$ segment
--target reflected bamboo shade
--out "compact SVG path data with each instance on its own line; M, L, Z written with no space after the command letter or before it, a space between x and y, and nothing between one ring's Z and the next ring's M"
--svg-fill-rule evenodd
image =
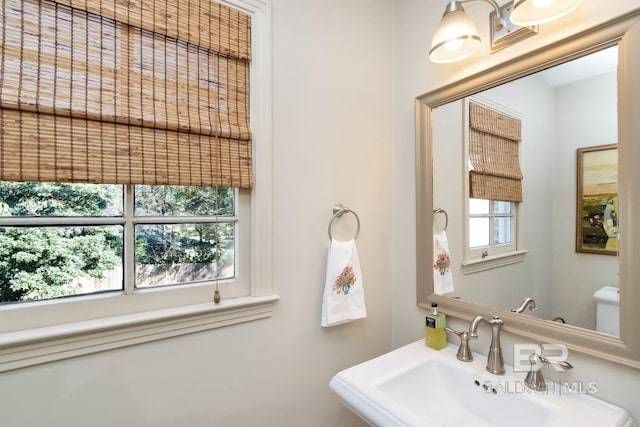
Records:
M519 149L518 145L521 140L521 120L474 103L469 103L469 154L472 167L470 174L470 197L474 198L501 201L522 202L522 175L519 162Z
M2 10L0 92L0 180L168 185L227 186L248 188L252 186L252 155L249 107L250 16L216 3L194 0L173 1L63 0L56 2L29 0L0 0Z

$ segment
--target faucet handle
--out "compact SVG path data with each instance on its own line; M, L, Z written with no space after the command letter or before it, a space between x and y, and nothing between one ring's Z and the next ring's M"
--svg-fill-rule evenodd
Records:
M473 360L473 355L470 349L469 344L469 338L477 338L478 334L472 334L467 331L457 331L451 328L447 327L445 329L446 332L457 334L460 339L460 345L456 356L459 361L469 362Z
M457 331L449 327L445 327L445 331L449 333L452 333L458 335L460 338L462 335L463 331Z
M469 333L471 332L465 330L461 331L457 331L449 327L445 327L445 332L456 334L462 340L467 340L471 338L477 338L479 334L475 333Z
M531 365L530 371L527 374L525 380L525 385L535 391L546 391L547 387L542 371L542 367L545 365L552 365L560 367L564 371L574 368L569 362L552 360L546 358L539 354L534 352L528 357Z
M561 361L551 360L546 358L542 356L539 356L543 364L547 364L559 367L562 371L566 371L572 369L573 369L573 367L569 362L565 361Z
M568 370L573 369L573 366L568 362L564 360L555 360L554 358L550 359L550 358L544 356L543 351L544 353L544 345L541 341L537 341L537 345L539 346L540 352L530 355L530 361L534 354L538 355L539 362L545 365L552 365L557 370L567 371Z

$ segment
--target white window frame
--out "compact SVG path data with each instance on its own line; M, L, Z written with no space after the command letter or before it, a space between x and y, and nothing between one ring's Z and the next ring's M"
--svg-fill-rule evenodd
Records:
M524 236L524 219L522 203L512 203L512 244L494 245L492 232L493 202L490 201L490 214L485 216L490 217L490 246L478 248L471 248L469 244L470 225L469 200L470 191L469 176L470 165L469 146L469 104L472 102L517 118L522 119L522 114L485 97L476 95L472 97L465 98L463 113L463 139L464 151L463 162L464 186L463 209L464 216L463 225L463 251L464 259L462 263L462 274L469 274L504 266L524 261L525 255L528 252L525 247ZM524 171L522 163L520 168ZM486 255L482 256L484 251Z
M516 251L517 247L517 230L518 204L513 202L507 202L511 205L509 214L495 214L495 201L488 200L489 209L487 214L472 214L467 211L467 218L468 222L472 218L487 218L489 221L489 232L488 230L489 245L478 247L470 247L469 237L467 237L466 243L468 250L469 259L483 259L487 257ZM495 229L495 218L511 217L511 242L501 244L497 244L494 240L493 230ZM470 224L469 229L470 232Z
M254 152L253 172L255 184L252 190L239 190L240 206L251 206L247 209L240 208L240 227L238 233L249 233L251 246L244 245L237 255L240 263L245 262L243 258L250 257L249 295L221 300L220 304L213 304L212 284L205 286L190 285L140 290L130 295L107 293L29 303L11 304L0 308L0 325L9 325L0 331L0 372L147 342L269 317L279 296L274 293L272 265L272 119L270 110L271 102L271 0L215 0L220 3L240 10L250 15L252 20L252 61L250 73L251 124ZM128 308L122 308L123 301Z

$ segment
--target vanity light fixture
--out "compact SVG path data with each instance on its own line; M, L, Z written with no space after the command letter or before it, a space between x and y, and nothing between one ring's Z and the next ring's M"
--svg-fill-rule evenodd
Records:
M500 18L496 22L496 29L499 30L504 26L499 6L494 0L451 0L447 6L440 22L437 27L433 36L429 56L431 61L438 63L446 63L458 61L473 55L480 47L481 41L476 24L466 13L461 4L471 1L484 1L492 5Z
M516 0L511 11L510 19L512 23L522 26L527 26L536 25L552 21L564 16L573 11L581 4L582 0Z
M474 1L482 1L491 5L494 10L491 14L491 53L495 52L527 37L537 34L537 24L545 23L563 16L576 9L580 4L582 0L513 0L500 7L495 0L450 0L446 7L442 18L433 35L429 57L432 62L439 63L448 63L457 61L467 58L475 53L480 47L481 41L476 24L466 13L461 4Z

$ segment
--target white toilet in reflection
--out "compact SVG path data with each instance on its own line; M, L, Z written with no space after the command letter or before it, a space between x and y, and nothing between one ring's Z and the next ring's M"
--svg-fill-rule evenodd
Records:
M618 288L613 286L604 286L595 292L593 296L596 302L596 330L605 333L616 336L619 336L620 313L619 310L619 300L620 296Z

